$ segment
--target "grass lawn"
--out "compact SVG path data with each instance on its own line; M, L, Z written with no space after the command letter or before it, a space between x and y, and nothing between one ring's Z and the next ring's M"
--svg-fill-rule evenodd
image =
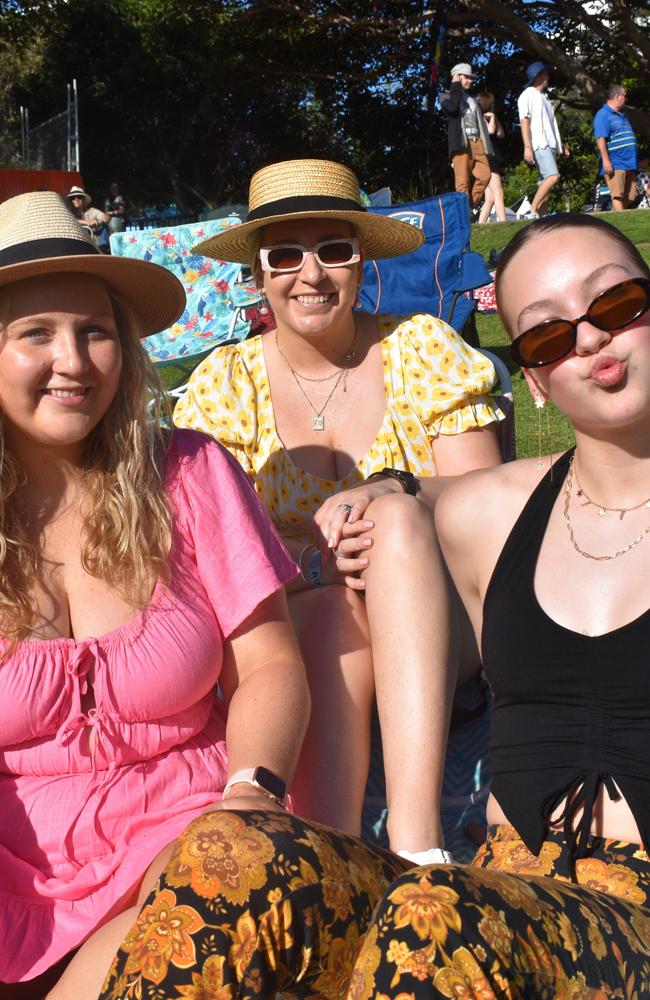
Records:
M538 415L523 377L511 360L509 352L509 341L498 316L477 314L477 328L481 346L492 351L503 359L512 373L515 410L517 456L522 457L537 454L539 433ZM600 217L616 226L635 243L650 267L650 210L630 210L617 213L602 213ZM471 243L472 249L482 253L486 259L492 249L500 251L517 230L529 223L523 222L507 222L472 226ZM573 437L567 419L551 404L542 411L542 438L541 445L543 453L564 450L572 445Z

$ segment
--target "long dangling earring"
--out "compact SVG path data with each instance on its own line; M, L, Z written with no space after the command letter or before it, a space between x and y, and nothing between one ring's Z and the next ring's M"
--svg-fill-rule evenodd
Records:
M264 316L267 316L270 312L270 307L268 299L264 290L261 290L261 304L259 308L259 313Z
M353 309L359 308L360 304L360 300L361 284L360 282L357 286L355 297L353 305Z
M534 392L534 404L536 408L538 416L538 425L537 429L538 435L538 455L534 467L540 471L544 469L546 464L544 459L542 443L544 438L547 446L550 441L550 422L549 411L546 409L546 429L543 428L543 423L542 412L545 407L546 400L541 394ZM552 466L552 456L551 458L551 468Z

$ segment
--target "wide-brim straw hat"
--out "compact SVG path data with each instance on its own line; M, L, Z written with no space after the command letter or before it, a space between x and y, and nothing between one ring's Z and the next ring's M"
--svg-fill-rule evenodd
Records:
M67 194L65 199L71 201L73 198L80 197L84 198L84 207L87 208L90 206L92 200L91 196L81 187L77 186L73 186Z
M102 255L93 244L87 231L73 216L61 196L53 192L44 191L18 195L0 204L0 287L37 276L61 273L88 274L102 279L131 309L142 326L142 337L165 329L173 324L185 308L186 299L182 284L170 271L156 264L142 260Z
M246 221L206 240L196 246L194 252L216 259L251 264L257 231L268 225L296 219L331 218L349 222L355 227L364 255L371 260L400 256L418 248L425 239L421 231L404 222L368 211L363 203L357 178L349 168L331 161L315 159L303 159L279 162L263 168L254 174L250 182L248 215Z

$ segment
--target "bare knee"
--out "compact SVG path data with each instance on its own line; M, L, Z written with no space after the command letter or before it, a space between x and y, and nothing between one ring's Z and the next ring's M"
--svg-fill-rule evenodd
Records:
M437 548L437 539L433 514L430 508L415 497L404 494L391 494L374 500L368 507L367 515L375 524L372 534L374 551L379 545L394 548L397 554L406 555L414 544L421 548L424 544Z

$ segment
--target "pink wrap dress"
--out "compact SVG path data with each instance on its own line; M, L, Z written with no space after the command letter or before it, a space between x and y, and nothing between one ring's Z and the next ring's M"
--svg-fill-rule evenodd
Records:
M238 463L220 445L193 431L175 431L168 459L167 485L175 516L170 587L158 586L149 605L126 624L102 636L82 640L62 638L20 642L8 658L0 662L0 981L15 982L35 977L77 946L121 906L158 852L177 837L193 818L220 798L226 779L225 712L216 692L225 641L261 602L296 574L295 565L287 555ZM82 711L89 675L93 676L93 709Z

